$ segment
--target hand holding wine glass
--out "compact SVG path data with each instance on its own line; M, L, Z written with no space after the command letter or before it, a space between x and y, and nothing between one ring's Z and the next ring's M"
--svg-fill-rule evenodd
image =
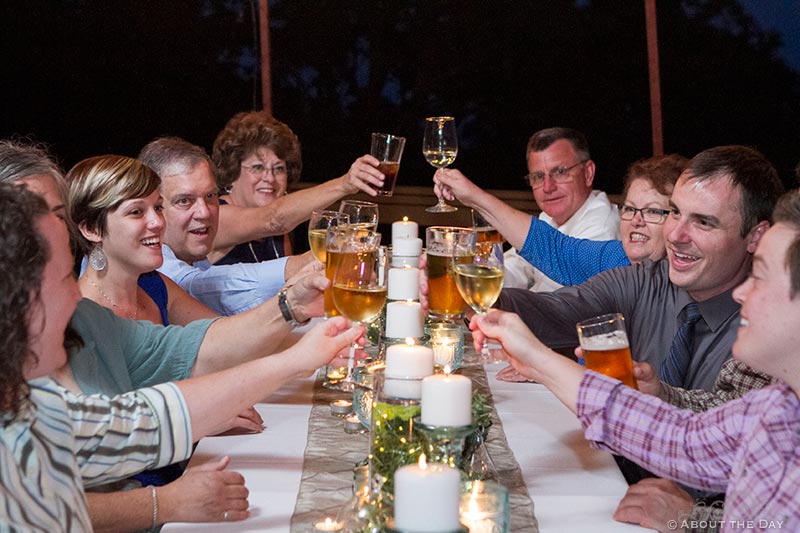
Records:
M423 143L423 154L429 164L439 169L445 168L454 162L458 151L458 143L454 117L427 117L426 122ZM456 207L449 205L440 197L438 203L434 206L428 207L426 211L435 213L457 211Z
M333 302L340 314L366 327L380 315L387 298L387 257L380 249L380 235L370 231L371 237L357 237L344 245L336 267L333 283ZM347 369L347 376L333 387L339 390L352 391L354 387L353 370L355 363L355 350L359 346L353 343L349 353Z
M504 275L503 262L504 255L501 243L488 241L482 242L477 242L477 234L468 244L460 245L465 249L457 250L453 260L453 272L457 288L462 297L475 312L484 315L493 306L500 294L503 284ZM482 346L481 355L487 363L490 359L488 341L485 337ZM469 261L463 262L464 255L470 256Z

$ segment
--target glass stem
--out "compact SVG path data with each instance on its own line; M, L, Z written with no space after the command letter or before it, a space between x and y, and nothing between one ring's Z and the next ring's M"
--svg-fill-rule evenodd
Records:
M488 339L484 337L484 338L482 342L481 355L484 362L488 362L490 358L489 343Z

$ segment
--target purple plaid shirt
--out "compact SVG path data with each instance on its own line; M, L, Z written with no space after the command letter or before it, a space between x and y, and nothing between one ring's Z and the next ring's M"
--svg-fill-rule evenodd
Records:
M786 384L780 383L747 394L741 398L704 413L682 410L622 385L620 382L588 370L581 383L578 395L577 412L588 439L594 441L596 446L610 450L630 458L658 475L701 489L726 493L726 506L720 527L721 531L800 531L800 399ZM691 522L679 525L691 529Z

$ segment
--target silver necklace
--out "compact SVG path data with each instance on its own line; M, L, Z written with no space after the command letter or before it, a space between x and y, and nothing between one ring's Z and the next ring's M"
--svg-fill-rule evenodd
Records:
M274 252L275 258L280 258L280 255L278 251L276 246L274 237L266 237L269 238ZM254 241L249 241L248 244L251 253L253 257L257 263L261 261L255 252L252 242Z
M121 310L121 307L108 296L94 281L87 277L87 281L94 287L95 287L102 297L110 303L113 308ZM124 318L129 318L133 320L137 320L139 308L138 297L137 293L136 301L136 305L132 316L127 316Z

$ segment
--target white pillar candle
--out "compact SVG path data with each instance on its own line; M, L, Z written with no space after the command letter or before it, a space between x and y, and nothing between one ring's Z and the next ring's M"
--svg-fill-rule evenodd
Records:
M403 217L403 219L392 224L392 240L393 246L398 239L413 238L418 238L418 223L408 220L408 217Z
M419 289L420 269L412 267L405 267L403 268L390 268L388 276L388 300L419 300Z
M394 501L394 529L406 532L451 532L460 529L459 514L460 492L460 475L457 469L438 464L425 465L424 454L420 460L420 464L403 466L396 471L394 477L395 496Z
M423 379L421 394L421 422L426 425L444 427L462 427L472 424L471 400L472 392L470 379L461 375L440 374L429 376Z
M396 267L408 266L419 267L419 257L422 252L422 239L418 238L400 238L393 241L392 250L392 257L391 266Z
M386 317L385 336L388 338L421 338L424 334L424 318L420 302L408 301L389 302L386 307Z

